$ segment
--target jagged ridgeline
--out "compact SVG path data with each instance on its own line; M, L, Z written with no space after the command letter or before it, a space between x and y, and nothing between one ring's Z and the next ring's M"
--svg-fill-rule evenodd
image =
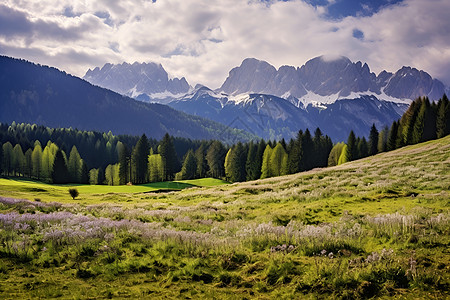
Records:
M296 138L289 141L263 141L225 145L217 140L193 140L171 137L168 133L159 141L142 136L114 136L111 132L107 133L92 132L69 129L55 129L27 124L0 124L1 159L0 170L6 176L19 176L54 182L72 182L117 185L131 182L139 184L159 181L192 179L209 177L222 178L234 182L252 180L296 173L319 167L334 166L401 147L443 137L450 133L450 106L448 98L445 94L438 102L430 102L428 98L419 98L412 103L400 120L394 121L390 128L386 126L380 131L373 125L368 135L369 139L357 137L352 130L348 136L347 143L340 143L333 145L332 141L317 128L312 135L308 129L299 131Z

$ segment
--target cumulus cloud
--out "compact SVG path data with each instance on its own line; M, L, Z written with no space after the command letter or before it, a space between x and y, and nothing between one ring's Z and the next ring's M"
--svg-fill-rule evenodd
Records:
M313 57L325 54L332 56L343 55L354 61L360 60L367 63L376 73L382 70L395 71L403 65L416 67L427 71L450 86L450 20L446 14L450 9L450 3L446 0L435 0L432 5L427 1L407 0L395 5L386 6L371 15L350 16L336 20L327 17L327 6L311 5L311 1L203 0L159 0L155 1L137 0L60 1L6 0L0 7L0 50L2 54L15 56L54 66L82 77L87 69L109 62L160 62L173 76L185 76L191 84L202 83L214 88L219 87L232 67L238 66L245 57L254 57L265 60L277 67L284 65L300 66Z

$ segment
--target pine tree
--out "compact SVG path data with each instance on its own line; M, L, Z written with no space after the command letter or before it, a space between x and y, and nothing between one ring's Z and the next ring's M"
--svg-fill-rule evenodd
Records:
M238 182L245 181L246 177L245 169L247 154L244 147L241 142L239 142L232 147L228 159L228 171L226 171L231 182Z
M192 150L189 150L186 155L181 171L181 179L185 180L194 179L198 174L198 168L197 164L198 162L197 157Z
M288 159L288 170L289 174L291 174L298 173L300 169L300 164L302 152L301 146L301 142L298 141L298 139L291 139L289 144L288 146L289 150Z
M118 156L119 168L119 185L123 185L127 184L129 176L129 165L130 155L128 147L126 145L119 141L116 147Z
M379 135L378 146L378 153L381 153L387 151L387 145L388 141L389 129L386 125L381 131Z
M11 143L9 142L7 142L2 146L3 150L3 167L4 173L8 176L12 173L13 169L13 147Z
M350 161L355 160L355 159L357 156L357 148L355 135L352 129L351 131L348 138L347 143L346 157L348 161Z
M208 171L208 166L206 158L206 147L204 143L202 143L199 148L195 151L194 155L196 160L196 168L197 166L196 174L193 178L197 177L198 178L205 178Z
M143 134L136 144L132 156L133 156L132 160L134 172L135 172L135 176L132 182L138 184L142 184L147 182L148 166L148 156L150 147L147 138L145 134Z
M35 145L32 154L32 172L33 176L39 180L41 179L42 171L42 149L40 143L35 143Z
M22 174L23 176L25 161L25 157L21 146L19 145L21 144L16 144L13 149L13 154L12 158L13 170L15 176L18 175Z
M442 98L439 100L437 110L437 115L436 126L437 138L441 138L449 134L450 134L450 103L448 97L444 94Z
M32 150L30 147L25 153L25 168L24 172L26 177L31 178L32 176ZM0 172L1 174L1 170Z
M271 144L267 144L265 150L263 154L262 164L261 171L261 179L268 178L273 176L271 172L270 159L272 153L272 149L270 145Z
M76 183L80 183L81 179L81 158L75 145L74 145L71 150L70 152L68 161L67 166L69 173L69 178L70 182Z
M84 160L82 158L81 160L81 164L80 179L80 183L85 184L89 184L89 172L86 164Z
M301 147L302 151L302 155L300 161L300 168L299 166L300 171L304 171L309 170L313 168L313 164L314 146L309 129L306 129L305 133L302 136Z
M368 156L369 154L369 147L367 142L364 136L363 138L359 139L358 146L357 144L358 154L358 158L363 158Z
M210 175L215 178L222 178L225 174L224 164L225 158L227 151L223 145L223 144L218 141L213 141L209 147L206 154L206 160L208 164L209 170Z
M255 174L255 178L258 179L261 177L261 168L263 159L263 155L266 147L266 143L262 138L259 143L258 143L255 160L255 165L257 169L256 168Z
M51 170L51 178L53 183L60 184L68 183L69 179L69 175L67 167L62 151L58 149L55 155L55 156Z
M420 103L423 99L419 98L415 100L414 100L409 107L401 119L401 124L403 132L402 131L403 141L404 145L409 145L413 143L413 138L414 126L420 107Z
M166 133L163 138L158 149L158 151L162 158L164 167L164 180L171 180L174 178L174 174L178 172L180 168L178 159L173 142L173 139Z
M270 170L269 174L272 176L278 176L287 174L287 154L282 144L278 142L274 149L272 149L271 154L269 158L269 170Z
M371 156L376 154L378 153L378 149L379 133L375 125L376 124L373 124L370 131L369 135L368 154L369 155ZM361 157L366 157L363 155L361 155Z
M259 178L260 174L260 166L258 166L257 161L257 147L259 147L252 142L251 141L248 148L248 152L246 162L246 173L247 175L246 180L249 181L255 180Z

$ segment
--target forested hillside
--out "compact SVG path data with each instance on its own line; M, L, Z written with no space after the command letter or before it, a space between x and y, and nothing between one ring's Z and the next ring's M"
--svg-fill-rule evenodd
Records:
M93 130L118 134L146 135L150 137L160 139L167 132L174 136L199 139L210 139L215 138L229 142L249 140L252 136L249 134L203 118L188 115L164 105L144 103L120 95L109 90L92 85L86 81L50 67L38 65L22 60L0 56L0 122L9 123L34 123L54 128L67 127L77 128L81 130Z
M450 133L450 104L446 95L436 103L422 97L414 101L400 120L394 121L390 128L386 127L380 131L373 125L370 131L368 140L356 136L352 130L349 134L347 142L335 144L317 128L312 135L308 129L299 131L296 139L276 141L263 141L226 145L217 140L199 141L171 137L168 133L160 141L149 139L143 134L140 138L131 136L115 136L110 133L87 132L69 129L52 129L41 126L22 124L0 125L1 159L0 172L7 176L19 176L52 182L67 182L118 185L130 182L136 184L159 181L192 179L209 177L222 178L232 182L247 181L296 173L319 167L333 166L379 153L396 149L403 146L443 137ZM53 173L55 168L61 171L58 175ZM57 153L62 159L56 160Z

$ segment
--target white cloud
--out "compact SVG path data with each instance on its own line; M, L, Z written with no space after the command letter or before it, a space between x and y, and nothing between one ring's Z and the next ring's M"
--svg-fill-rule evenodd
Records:
M327 20L324 16L326 9L322 7L316 8L302 1L270 2L239 0L169 0L145 1L101 0L97 1L5 0L5 6L0 6L0 25L11 21L2 14L13 9L18 19L27 20L26 24L17 22L15 27L0 26L0 52L7 55L16 56L57 67L82 77L87 69L109 62L159 61L173 75L186 77L191 84L202 83L214 88L218 87L225 79L229 70L248 56L263 59L276 66L287 65L301 66L309 59L322 54L348 56L352 61L360 60L367 63L376 73L382 70L395 71L403 65L416 67L427 71L450 86L450 19L446 14L450 9L450 3L446 0L436 0L431 3L419 0L405 0L403 4L388 7L369 17L348 17L337 21ZM363 33L364 39L353 38L355 28Z

